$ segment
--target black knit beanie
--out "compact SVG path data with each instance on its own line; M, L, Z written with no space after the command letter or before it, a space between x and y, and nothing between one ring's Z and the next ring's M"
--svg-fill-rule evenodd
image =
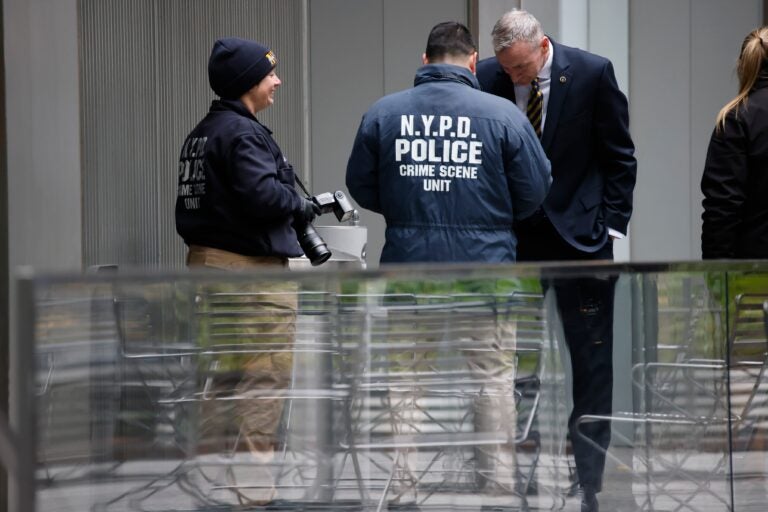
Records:
M277 63L274 53L267 47L258 42L237 38L230 37L219 39L214 43L209 60L208 67L209 83L213 91L223 99L237 99L268 75Z

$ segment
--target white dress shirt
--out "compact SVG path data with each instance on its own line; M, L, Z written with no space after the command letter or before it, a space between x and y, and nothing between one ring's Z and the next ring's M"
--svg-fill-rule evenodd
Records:
M551 79L551 70L553 58L553 47L550 41L548 47L548 52L546 60L542 68L538 73L539 84L540 90L543 94L542 115L542 120L541 129L543 134L546 119L549 96ZM529 99L531 88L530 83L521 85L514 84L514 88L516 104L524 114L527 112L527 106Z

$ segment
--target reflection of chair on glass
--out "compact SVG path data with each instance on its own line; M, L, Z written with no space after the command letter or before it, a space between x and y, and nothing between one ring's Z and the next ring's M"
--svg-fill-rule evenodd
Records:
M525 377L515 391L515 329L518 316L530 313L515 295L467 294L438 295L384 294L382 295L339 295L338 332L341 367L338 373L346 379L350 397L340 417L343 421L341 447L345 451L337 474L339 490L357 489L364 501L371 499L381 508L385 504L425 503L437 493L483 492L508 495L516 493L515 442L533 438L533 419L538 402L536 364L530 364ZM533 402L526 410L524 428L519 436L515 427L515 394ZM527 490L538 456L538 445L534 439L533 460L521 488ZM532 356L541 346L541 340L527 338L525 348ZM351 469L344 463L351 460Z
M204 499L191 476L191 466L187 463L194 455L194 433L191 427L195 415L194 404L188 398L194 393L198 350L189 339L189 333L174 332L172 339L162 335L163 322L173 325L179 319L162 308L179 308L176 295L164 302L163 291L173 289L161 287L156 290L136 287L136 290L116 290L113 301L114 315L117 323L120 391L119 413L115 419L115 459L123 464L122 480L130 483L125 491L108 499L102 506L107 510L124 502L129 502L142 507L173 498L181 505L186 502L195 503ZM179 325L189 329L188 318Z
M145 298L116 298L113 283L103 281L89 286L51 287L48 297L38 299L36 303L37 406L40 419L38 460L41 483L37 498L39 510L109 510L125 506L124 499L138 503L180 481L179 460L183 460L185 447L180 408L160 405L178 398L184 394L182 382L192 380L195 375L179 365L178 349L155 338L156 316L150 312L150 302ZM66 492L67 486L82 486L84 481L94 481L91 492Z
M255 505L275 498L312 501L320 499L326 463L321 445L322 425L318 425L317 418L323 415L331 397L322 383L324 364L330 364L328 309L329 294L305 292L298 294L291 283L263 283L226 286L199 294L196 306L200 329L200 412L198 448L200 455L198 465L213 498L224 503L231 503L234 496L242 505ZM297 320L297 308L300 304L302 315Z
M272 499L277 493L286 498L315 498L323 461L318 449L316 424L307 415L319 413L294 405L329 397L316 387L318 367L303 360L303 373L298 379L290 369L295 359L313 360L323 354L329 361L327 338L327 293L304 294L301 305L317 318L295 334L297 293L282 283L272 291L252 291L253 285L233 282L199 286L193 297L176 297L175 307L191 317L175 324L185 329L179 342L158 337L156 304L146 299L123 296L115 300L122 350L122 400L117 437L123 447L119 455L123 460L154 459L159 460L142 475L143 479L109 503L128 501L153 510L170 499L179 505L212 507L254 506ZM268 282L257 289L270 290ZM288 450L289 430L292 446Z
M68 484L76 485L84 476L101 471L108 475L113 449L111 432L117 407L116 398L116 338L111 296L102 296L96 291L89 297L64 292L38 298L35 325L36 358L35 379L37 388L36 404L39 421L37 461L42 490L63 488ZM46 492L42 491L40 501L46 504Z
M119 335L121 363L121 412L116 430L118 459L129 459L167 453L175 458L190 456L191 439L188 429L192 411L189 404L183 401L194 389L196 373L195 368L197 352L189 340L171 341L161 339L158 330L159 316L158 305L143 297L120 296L115 298L114 303Z
M753 437L759 403L765 405L765 369L768 346L762 314L765 295L742 294L736 298L731 333L728 340L725 359L677 358L671 362L652 362L636 366L633 379L641 400L640 412L620 412L610 416L584 416L578 424L609 419L615 423L629 423L635 426L634 452L635 473L644 480L645 501L640 508L644 510L700 510L703 505L716 503L729 510L731 493L728 488L730 452L746 449ZM633 441L614 431L614 441L631 445Z
M296 311L296 293L289 291L260 287L250 283L213 284L199 292L196 301L196 309L200 352L199 412L197 449L199 453L198 464L207 493L216 502L246 505L266 503L275 497L273 467L277 431L284 404L284 398L290 386Z
M524 497L533 492L545 491L548 487L535 485L534 479L541 452L541 434L537 425L539 405L541 400L541 379L544 368L544 342L547 338L543 297L539 294L516 293L514 310L516 315L516 361L515 390L517 418L517 433L515 438L516 456L517 492Z
M768 383L765 379L766 367L768 355L768 320L765 315L768 302L768 294L741 294L736 299L736 311L734 323L734 333L731 342L729 368L730 408L732 412L731 440L733 452L749 450L751 444L755 441L760 422L766 420L765 408L768 403Z

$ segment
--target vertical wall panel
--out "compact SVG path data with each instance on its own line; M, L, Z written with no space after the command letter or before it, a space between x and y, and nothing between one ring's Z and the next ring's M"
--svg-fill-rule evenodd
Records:
M632 131L637 150L638 171L632 227L632 260L676 260L687 259L689 255L688 239L690 226L688 207L690 203L689 176L690 141L689 122L691 109L690 98L691 13L689 0L647 0L630 2L631 29L630 34L630 88L631 92L630 115Z
M31 265L38 269L79 270L81 266L81 242L80 163L78 91L78 50L76 0L3 0L6 78L7 153L8 181L9 266L13 274L19 265Z
M626 94L631 105L633 100L629 86L629 64L630 60L629 43L629 0L588 0L586 8L588 15L588 45L586 49L611 60L620 89ZM614 241L614 261L626 261L630 259L631 251L631 246L635 241L635 237L632 232L632 222L630 222L626 238ZM633 118L630 118L630 132L634 136ZM572 44L565 40L566 44Z
M559 37L558 41L566 45L593 51L590 47L589 32L591 19L590 18L590 0L561 0L559 8ZM545 32L551 30L545 26ZM615 20L619 22L622 20Z
M422 64L422 55L425 51L428 35L433 26L444 21L456 21L467 24L468 4L466 0L422 0L418 3L411 0L387 0L383 2L384 52L384 90L387 94L412 87L415 72Z
M629 96L629 63L630 59L629 48L629 0L588 0L588 50L608 58L612 61L617 80L622 91Z
M156 222L152 215L156 210L152 180L153 145L158 135L153 121L157 100L154 95L153 64L154 37L152 21L153 0L135 0L129 3L116 1L83 1L81 7L81 85L84 229L83 248L86 264L105 263L147 263L157 254Z
M84 258L86 264L101 264L182 266L185 247L175 231L174 214L178 152L186 135L203 116L214 96L207 84L207 60L214 39L224 36L236 36L258 40L272 47L279 58L278 73L283 81L274 106L258 115L259 119L272 129L285 154L301 172L306 166L306 103L303 83L304 47L302 34L306 24L306 0L80 0L82 145L83 149Z
M717 110L738 91L733 68L742 40L748 31L760 24L761 0L639 0L630 2L630 115L639 164L632 229L632 259L637 261L650 260L686 260L700 258L701 200L699 185L708 143Z
M521 9L528 11L536 17L540 22L546 34L554 38L556 41L562 39L561 27L565 22L561 22L561 3L570 0L521 0Z
M521 0L473 0L474 7L477 11L477 40L479 55L481 59L493 56L494 52L492 42L491 33L494 25L501 15L510 10L521 7Z
M703 195L699 189L710 137L720 108L738 93L738 81L736 75L736 64L742 42L747 33L761 24L761 0L741 0L738 10L730 0L692 0L691 49L691 104L698 106L691 110L690 126L691 142L689 187L691 191L691 201L689 212L691 228L689 232L690 259L699 259L701 252L701 219ZM712 37L712 26L717 22L717 37ZM727 18L723 19L723 12L728 12Z
M7 151L5 116L5 59L0 62L0 223L0 410L7 419L9 410L8 401L9 341L9 310L7 306L10 300L8 260L8 198L7 175L7 163L6 159ZM0 512L7 512L7 495L8 489L7 480L8 476L4 467L0 467ZM4 46L3 6L0 2L0 55L5 55Z
M368 107L384 93L384 71L382 63L384 54L383 0L310 0L310 88L312 111L312 172L314 193L345 189L345 174L347 161L361 117ZM376 265L383 242L384 224L380 215L361 210L361 223L368 227L368 264ZM333 224L324 216L316 220L318 224Z
M318 192L345 189L345 174L347 162L361 117L374 101L386 94L412 86L414 75L424 51L429 30L439 21L454 20L466 23L469 9L467 0L311 0L311 44L312 166L314 190ZM368 227L368 265L377 267L384 240L385 225L380 215L364 210L360 212L362 224ZM333 224L336 220L324 215L317 222L321 224Z

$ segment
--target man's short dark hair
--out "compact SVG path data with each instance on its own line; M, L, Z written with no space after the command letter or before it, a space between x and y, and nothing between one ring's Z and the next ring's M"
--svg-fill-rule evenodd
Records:
M468 28L464 25L458 22L443 22L435 26L430 32L425 53L428 61L432 61L441 59L448 55L455 57L460 57L469 56L477 51L473 38Z

